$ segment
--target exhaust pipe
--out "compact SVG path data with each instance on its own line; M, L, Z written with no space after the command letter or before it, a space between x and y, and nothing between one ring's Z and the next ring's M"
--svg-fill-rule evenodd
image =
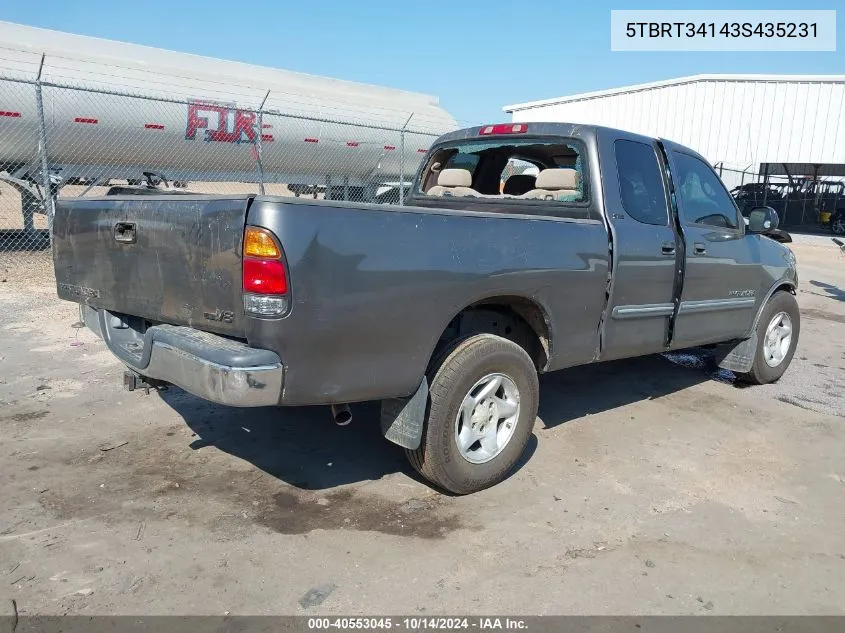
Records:
M346 426L352 421L352 414L348 404L331 404L331 410L334 421L338 426Z

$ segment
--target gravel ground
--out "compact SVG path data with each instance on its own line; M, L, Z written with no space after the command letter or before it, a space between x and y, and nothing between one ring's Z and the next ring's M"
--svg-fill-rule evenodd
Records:
M800 238L793 244L800 263L801 341L792 367L777 385L740 389L701 352L642 358L564 371L543 377L540 412L526 458L513 478L490 490L461 499L437 494L411 473L400 450L379 438L376 406L356 405L352 426L336 428L323 408L239 410L208 404L176 389L149 395L121 391L121 366L91 333L75 328L76 306L57 300L41 253L24 273L6 273L0 291L0 603L25 614L325 614L340 613L689 614L843 614L845 604L845 261L826 239Z

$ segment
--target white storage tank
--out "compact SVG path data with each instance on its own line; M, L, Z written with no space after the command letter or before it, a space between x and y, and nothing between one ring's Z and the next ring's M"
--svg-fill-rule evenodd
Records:
M142 169L160 171L173 178L192 180L255 180L258 144L267 182L324 182L326 177L342 177L352 184L394 180L401 172L410 175L435 137L456 127L455 119L432 96L107 40L0 22L0 114L0 171L11 172L37 160L38 132L33 81L44 55L42 75L50 168L61 167L63 178L101 175L112 178L138 178ZM400 160L400 132L404 126L405 160ZM264 101L261 119L254 113Z

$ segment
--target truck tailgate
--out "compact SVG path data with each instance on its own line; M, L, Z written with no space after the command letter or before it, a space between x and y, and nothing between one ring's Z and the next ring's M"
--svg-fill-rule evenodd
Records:
M251 197L167 196L126 196L95 199L58 200L54 223L54 261L58 294L61 298L158 322L191 326L231 336L244 336L244 317L241 289L243 229Z

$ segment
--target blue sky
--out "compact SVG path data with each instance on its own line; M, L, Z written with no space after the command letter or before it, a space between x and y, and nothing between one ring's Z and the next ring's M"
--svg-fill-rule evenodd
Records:
M837 53L639 53L610 51L610 8L675 9L843 9L841 1L795 3L777 0L734 2L712 0L694 5L681 2L607 3L596 0L575 3L562 0L473 0L439 2L398 0L255 0L246 3L229 0L145 0L131 3L106 0L17 2L5 1L0 9L2 20L251 63L434 94L461 123L474 124L509 119L500 109L507 104L700 73L845 73L845 9L837 13Z

